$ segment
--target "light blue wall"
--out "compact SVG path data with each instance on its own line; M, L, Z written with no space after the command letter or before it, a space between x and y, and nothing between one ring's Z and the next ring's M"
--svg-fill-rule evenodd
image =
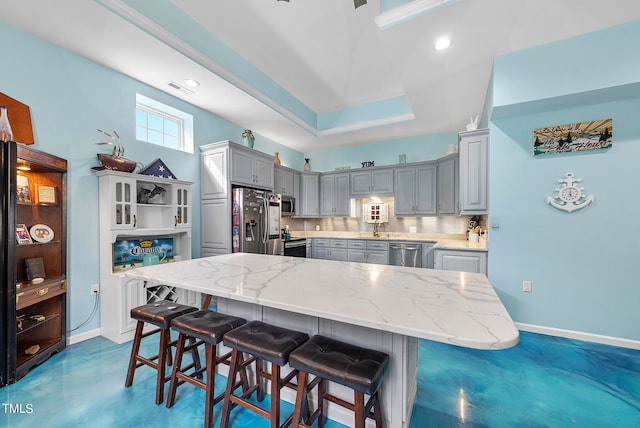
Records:
M555 100L560 97L574 102L581 101L580 97L595 91L606 90L613 93L623 95L611 88L624 87L628 84L638 85L638 42L640 35L640 20L610 29L585 34L577 37L495 58L494 69L500 72L494 77L495 84L493 97L495 109L501 109L507 106L513 111L518 104L550 99ZM634 92L636 97L640 92Z
M338 167L348 166L353 169L362 168L361 162L368 161L374 161L376 167L381 166L398 164L400 154L406 154L406 162L414 162L437 159L446 155L449 144L457 144L457 133L444 133L438 134L367 144L322 151L306 153L304 157L311 158L310 163L313 171L330 171Z
M68 159L68 327L73 328L82 323L92 311L94 299L89 292L90 284L99 283L99 253L98 180L89 168L99 165L95 153L104 151L94 144L103 139L96 129L115 130L120 134L125 145L127 158L146 164L156 158L161 158L179 179L193 182L194 207L199 207L199 145L229 139L240 141L243 129L238 126L125 76L33 37L0 22L0 38L3 42L3 56L11 59L4 62L0 76L0 91L30 106L35 140L34 148ZM135 96L137 92L192 114L194 119L195 154L188 154L135 141ZM303 165L303 154L256 135L255 149L270 153L279 151L284 164ZM197 258L200 254L200 209L193 209L192 255ZM70 334L74 335L100 327L98 313L91 322Z
M640 252L635 215L640 208L637 186L640 181L640 138L637 125L640 114L640 97L632 98L619 89L640 80L640 57L630 54L638 49L628 45L627 40L640 40L640 25L635 23L495 59L494 72L494 100L498 109L509 103L490 124L490 224L499 224L499 230L490 229L489 277L515 321L524 323L636 340L640 339L638 302L640 298L636 269ZM537 128L613 117L613 146L609 149L572 154L532 157L532 131ZM584 193L595 196L595 202L580 211L569 213L555 209L546 203L546 198L555 194L557 183L568 171L583 179ZM585 93L603 89L601 100L583 103ZM532 280L533 293L522 293L522 280ZM543 59L552 66L540 67ZM556 104L557 109L541 108ZM616 69L624 64L625 71Z

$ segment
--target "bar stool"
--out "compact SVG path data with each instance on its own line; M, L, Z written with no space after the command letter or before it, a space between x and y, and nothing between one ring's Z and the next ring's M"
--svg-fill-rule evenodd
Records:
M198 308L179 304L169 301L161 301L147 304L131 309L131 318L137 320L136 329L125 383L125 387L131 387L136 369L144 365L151 367L157 371L156 390L156 404L162 403L164 399L164 383L170 379L165 374L165 365L171 364L171 356L170 347L172 343L170 337L170 324L173 319L190 312L196 311ZM150 357L140 356L140 347L142 339L151 336L160 332L159 349L157 355ZM159 327L143 334L143 328L146 323ZM199 358L193 358L198 360L199 365Z
M289 365L299 371L298 385L293 420L293 427L307 427L318 417L319 426L324 426L324 400L328 400L334 403L351 410L355 413L355 428L364 428L366 418L370 417L375 420L377 428L381 428L383 424L382 410L378 392L389 362L389 356L382 352L368 349L342 342L320 335L316 335L289 355ZM348 387L354 390L354 402L350 403L326 392L324 386L325 380L337 383ZM317 385L318 387L318 407L310 417L306 417L307 409L307 394ZM315 375L313 381L309 382L309 374ZM364 398L365 394L371 396L365 404ZM304 415L306 420L300 421Z
M231 351L217 358L216 353L217 344L223 340L224 334L246 323L245 319L227 315L208 310L198 310L173 319L171 323L171 329L179 333L177 341L177 347L166 404L167 409L175 404L176 388L185 382L205 390L205 412L204 427L208 428L213 425L213 407L224 398L224 392L215 397L215 378L217 365L221 363L230 364ZM205 367L198 368L193 362L183 367L182 362L184 353L197 348L201 344L205 344L206 360ZM244 389L248 388L246 375L241 375L245 384ZM200 380L203 371L207 371L204 382ZM186 373L193 368L193 374ZM194 341L187 345L189 339Z
M293 370L285 376L281 378L281 367L287 364L290 353L308 340L309 336L305 333L287 329L257 321L252 321L224 335L223 344L232 349L232 356L230 370L225 393L220 427L224 428L228 426L231 409L237 404L270 420L270 428L280 427L280 390L284 387L297 388L290 380L297 375L297 370ZM256 383L238 397L234 392L237 388L235 380L236 374L255 361L256 373ZM264 398L264 390L262 386L262 379L271 380L270 410L267 410L246 400L257 389L257 399L261 402ZM271 372L267 373L263 369L263 361L271 362ZM290 415L282 425L284 428L290 424L293 415ZM250 354L249 358L245 359L243 353Z

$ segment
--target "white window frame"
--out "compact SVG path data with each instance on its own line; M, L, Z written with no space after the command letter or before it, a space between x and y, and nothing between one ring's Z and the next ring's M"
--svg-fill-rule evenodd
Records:
M194 153L193 134L193 116L177 109L152 99L140 94L136 94L136 115L138 109L142 110L148 113L176 122L178 125L178 146L177 150L189 153ZM169 147L144 140L138 140L154 145L176 150L175 148ZM135 122L137 136L138 125L137 118ZM163 131L163 141L165 134Z

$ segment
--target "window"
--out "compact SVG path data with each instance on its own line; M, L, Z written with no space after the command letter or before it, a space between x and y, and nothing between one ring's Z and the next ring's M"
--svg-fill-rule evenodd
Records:
M136 94L136 136L137 140L142 141L177 150L193 153L193 116L144 96Z

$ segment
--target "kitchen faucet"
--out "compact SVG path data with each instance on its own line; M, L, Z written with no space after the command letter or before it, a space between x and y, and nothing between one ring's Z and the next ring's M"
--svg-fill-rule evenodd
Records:
M378 221L374 221L374 225L373 236L375 237L379 237L379 225Z

